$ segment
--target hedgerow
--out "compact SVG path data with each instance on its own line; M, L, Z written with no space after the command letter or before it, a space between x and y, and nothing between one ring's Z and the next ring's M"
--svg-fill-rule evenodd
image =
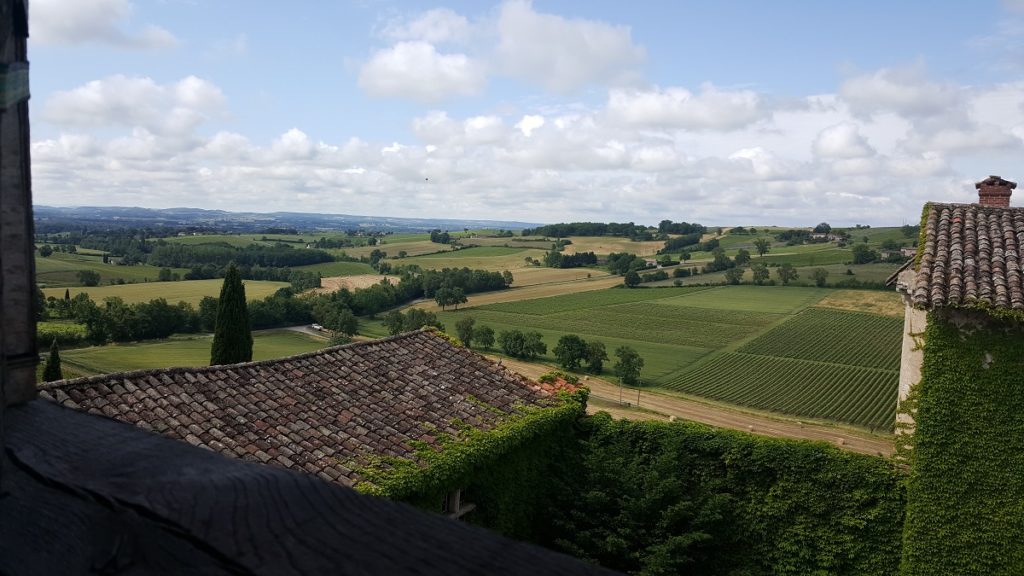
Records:
M642 422L616 420L601 414L582 421L575 460L564 462L560 480L574 487L550 508L558 536L554 547L613 569L642 574L847 575L890 576L898 570L904 503L901 474L889 461L840 451L824 444L765 438L686 422Z

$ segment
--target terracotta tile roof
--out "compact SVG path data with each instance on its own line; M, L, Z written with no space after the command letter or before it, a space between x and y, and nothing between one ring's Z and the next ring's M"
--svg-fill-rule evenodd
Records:
M911 296L914 305L925 308L970 306L974 305L1015 310L1024 310L1024 278L1022 274L1024 237L1024 208L1005 208L966 204L933 204L928 205L925 220L925 239Z
M483 430L492 428L523 405L549 405L556 402L550 390L425 330L369 342L361 342L276 360L197 368L176 368L105 375L41 385L40 396L72 408L106 416L228 455L304 471L348 486L358 480L357 466L369 455L416 459L410 441L436 443L440 434L456 435L462 422Z

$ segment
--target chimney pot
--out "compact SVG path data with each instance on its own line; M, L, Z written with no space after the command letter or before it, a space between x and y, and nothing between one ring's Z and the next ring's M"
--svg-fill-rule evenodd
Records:
M1018 185L1014 182L1008 181L996 175L992 175L988 178L975 184L979 194L979 204L983 206L1002 207L1009 207L1012 190Z

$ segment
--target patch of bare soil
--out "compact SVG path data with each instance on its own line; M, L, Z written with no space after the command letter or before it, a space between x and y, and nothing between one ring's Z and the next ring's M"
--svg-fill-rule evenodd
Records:
M901 318L904 316L905 307L900 296L894 291L856 290L836 290L818 302L816 306L850 311L865 312Z
M390 283L394 285L399 282L399 278L394 276L386 276L380 275L367 274L363 275L358 275L322 278L321 283L321 288L312 290L315 293L330 293L345 288L352 290L368 287L377 284L386 279Z

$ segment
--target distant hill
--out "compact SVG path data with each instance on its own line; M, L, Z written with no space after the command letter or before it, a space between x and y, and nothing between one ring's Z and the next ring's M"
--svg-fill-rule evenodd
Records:
M37 229L70 224L93 227L187 227L206 228L232 232L257 232L270 228L292 228L302 231L359 229L370 231L390 231L395 232L428 231L434 229L451 230L491 228L496 229L518 230L538 226L534 223L507 221L409 218L374 216L282 212L268 213L234 212L188 208L153 209L134 207L54 207L36 205L34 210Z

